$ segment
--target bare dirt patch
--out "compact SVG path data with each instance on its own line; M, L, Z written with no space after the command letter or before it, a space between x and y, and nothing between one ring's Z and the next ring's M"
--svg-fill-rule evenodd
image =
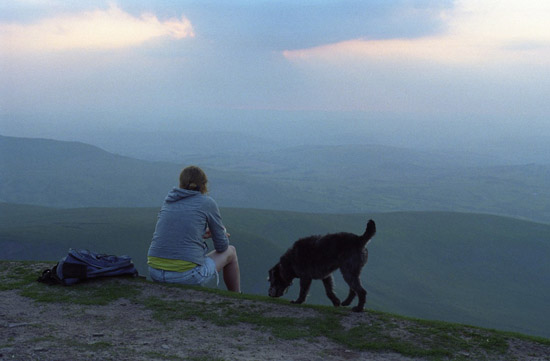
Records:
M0 360L249 360L382 360L423 360L429 357L408 357L398 352L381 350L368 350L350 347L322 335L308 334L307 329L294 327L292 322L301 320L307 322L325 317L319 309L269 302L188 288L162 285L130 279L108 279L86 284L84 294L93 288L114 290L137 289L135 294L114 299L103 304L87 304L68 302L36 301L42 296L57 292L72 292L71 288L33 284L0 291ZM396 339L419 344L418 334L410 331L413 321L405 319L392 319L370 312L361 313L341 312L333 316L344 330L365 329L369 338L369 327L374 330L391 324L387 335L393 332ZM483 350L463 351L454 355L450 359L475 359L518 360L549 360L550 345L517 338L510 338L505 352L498 354L484 354ZM39 296L23 296L25 288L37 293ZM33 271L45 267L39 264L31 266Z
M0 308L0 337L3 341L0 347L0 359L37 360L156 360L179 359L188 360L357 360L408 360L400 354L364 352L347 349L325 338L289 340L274 337L270 332L253 325L242 323L236 325L220 326L196 316L162 323L153 316L153 311L136 302L123 298L104 305L63 304L38 302L19 295L16 290L1 292L2 302ZM205 301L205 297L210 297L207 302L218 302L223 301L220 297L192 290L168 288L152 284L146 287L141 297L153 296L167 300L189 300L189 304ZM316 311L268 304L260 310L270 317L309 317ZM258 302L243 300L231 300L246 308L257 307Z

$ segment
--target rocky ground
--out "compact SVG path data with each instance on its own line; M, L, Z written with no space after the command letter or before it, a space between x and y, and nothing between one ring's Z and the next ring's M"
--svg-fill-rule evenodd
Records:
M0 292L0 360L308 360L424 360L430 356L406 356L394 350L355 348L320 334L311 334L312 327L324 327L327 323L315 324L316 320L326 316L321 309L297 306L276 302L263 302L244 296L231 297L222 292L206 292L196 289L168 286L130 279L110 279L71 289L66 287L24 283L15 287L8 287ZM443 359L550 360L550 344L521 338L508 337L502 351L495 353L487 348L474 347L459 351ZM373 327L380 324L380 315L369 312L359 314L345 311L335 315L343 330L358 330L365 325ZM417 342L418 334L411 333L407 324L413 320L392 319L391 337L397 340ZM296 319L311 325L304 329L304 323L293 325ZM38 270L44 266L38 264L31 266ZM462 332L461 337L473 337Z

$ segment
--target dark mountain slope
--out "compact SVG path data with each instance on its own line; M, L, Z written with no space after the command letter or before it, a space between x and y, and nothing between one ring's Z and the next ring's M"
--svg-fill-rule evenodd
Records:
M550 321L547 310L550 293L550 263L545 260L550 252L550 226L508 218L487 215L432 212L409 212L360 215L333 215L222 208L222 214L239 253L244 292L265 295L267 291L267 271L294 240L307 235L341 231L362 233L368 218L376 219L378 232L369 246L369 261L361 275L368 293L367 307L421 318L446 320L546 336L550 335ZM88 248L102 252L131 255L142 273L146 273L145 257L155 224L158 208L115 208L49 209L16 205L0 204L0 259L36 259L57 260L66 254L68 248ZM320 282L315 282L307 302L328 304ZM337 293L343 298L347 292L342 280L337 277ZM298 287L296 282L285 299L295 297Z

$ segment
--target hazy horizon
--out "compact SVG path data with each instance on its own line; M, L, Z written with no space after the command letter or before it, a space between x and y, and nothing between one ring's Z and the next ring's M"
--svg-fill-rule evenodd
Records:
M531 163L550 164L550 135L536 129L498 126L487 132L482 130L483 125L472 122L470 126L462 128L423 119L416 120L413 127L407 124L407 120L382 114L368 114L360 112L311 112L238 110L224 112L202 111L189 112L186 119L181 121L176 117L148 114L73 114L61 113L48 115L26 114L0 115L0 135L9 136L84 142L114 153L147 160L178 161L178 156L197 153L212 154L253 151L270 151L304 145L348 145L365 144L469 154L492 158L495 164L526 164ZM73 125L74 119L83 120L82 124L77 127Z

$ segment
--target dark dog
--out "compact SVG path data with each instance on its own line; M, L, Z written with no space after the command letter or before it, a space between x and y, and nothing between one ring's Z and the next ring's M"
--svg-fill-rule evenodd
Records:
M359 276L362 268L367 262L368 252L365 246L377 231L374 220L369 220L364 234L359 236L354 234L345 232L325 235L326 236L312 236L300 239L281 257L279 262L269 272L269 280L270 284L269 297L280 297L287 291L294 278L300 278L300 289L299 298L290 302L300 304L304 302L313 279L322 279L328 297L335 307L349 305L357 293L359 299L358 304L352 310L358 312L363 311L367 292L362 286ZM339 268L344 279L349 286L349 294L342 304L333 291L333 278L332 273Z

